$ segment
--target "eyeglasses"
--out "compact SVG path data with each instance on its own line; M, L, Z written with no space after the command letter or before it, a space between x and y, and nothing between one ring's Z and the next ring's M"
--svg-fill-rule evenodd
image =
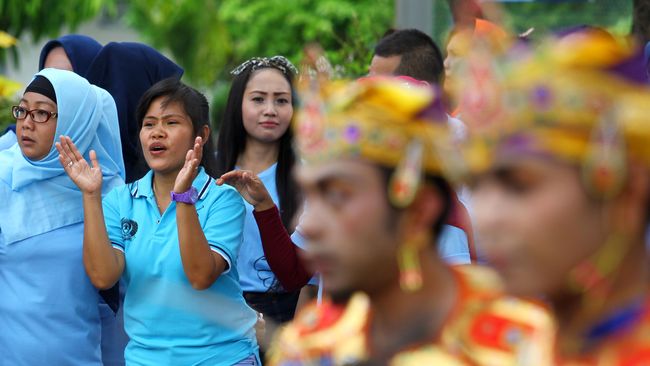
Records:
M24 120L27 116L29 114L33 122L39 123L43 123L47 122L51 118L56 118L59 114L55 112L50 112L45 110L39 109L35 109L29 110L23 107L19 106L12 106L12 113L13 117L17 120Z
M244 62L230 72L233 75L238 75L245 70L249 68L251 69L251 72L261 68L267 68L269 67L279 69L282 73L287 74L291 72L295 75L298 74L297 68L287 59L283 56L274 56L269 58L265 57L254 57Z

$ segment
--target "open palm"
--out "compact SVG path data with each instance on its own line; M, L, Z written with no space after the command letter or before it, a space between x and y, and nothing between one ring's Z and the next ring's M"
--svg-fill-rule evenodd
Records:
M176 177L173 189L174 192L181 193L187 191L198 174L198 170L202 157L202 151L203 141L199 135L195 140L193 148L187 151L184 165L179 172Z
M228 184L236 188L244 199L253 206L260 209L264 209L273 205L273 202L266 188L260 178L250 171L240 170L234 170L223 175L215 182L219 185Z
M83 157L70 138L66 136L62 136L61 141L56 143L56 147L59 153L59 160L68 176L82 192L92 194L101 192L102 182L102 173L94 150L90 151L91 166Z

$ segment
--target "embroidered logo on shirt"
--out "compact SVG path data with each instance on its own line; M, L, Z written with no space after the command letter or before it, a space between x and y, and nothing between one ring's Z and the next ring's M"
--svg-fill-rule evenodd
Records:
M130 240L136 233L138 229L138 224L134 221L126 218L122 218L121 221L122 240Z

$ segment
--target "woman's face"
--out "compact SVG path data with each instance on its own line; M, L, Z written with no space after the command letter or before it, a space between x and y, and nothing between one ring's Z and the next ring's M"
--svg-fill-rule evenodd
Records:
M171 102L164 105L165 97L160 97L153 100L145 115L140 132L140 140L146 162L154 172L164 174L176 174L183 167L188 150L193 147L195 137L191 118L186 113L182 105L177 102Z
M48 54L44 62L44 68L52 68L66 70L70 71L74 71L71 62L63 48L59 46L52 49Z
M444 87L446 92L453 94L458 86L457 83L459 82L458 78L459 70L465 57L469 51L471 40L471 32L465 31L461 31L451 36L447 44L446 51L446 56L444 60L445 78L445 82Z
M242 102L242 112L243 124L249 138L264 143L275 143L282 137L288 128L293 114L291 87L288 81L279 70L272 68L265 68L253 73L247 83Z
M545 295L551 297L565 295L572 270L600 247L606 234L603 228L601 205L588 197L583 187L577 168L547 158L535 157L511 157L497 162L491 170L476 178L472 198L477 235L488 260L502 274L509 291L517 295L532 296Z
M16 130L18 143L23 155L33 161L37 161L46 157L52 148L55 137L57 121L57 117L51 117L45 122L35 122L29 112L24 119L17 119L17 123ZM57 105L50 99L44 95L33 92L26 92L20 101L19 106L27 110L33 110L33 114L38 115L45 119L48 114L57 112Z

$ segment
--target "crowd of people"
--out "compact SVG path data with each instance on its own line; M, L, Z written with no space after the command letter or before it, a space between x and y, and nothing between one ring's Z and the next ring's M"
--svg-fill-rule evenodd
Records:
M650 362L650 311L646 238L650 200L650 98L646 55L636 40L614 35L598 27L582 26L531 40L479 18L472 25L452 29L444 52L427 34L414 29L388 30L376 44L367 74L355 80L333 80L326 57L311 47L299 69L283 56L249 58L230 72L233 77L219 131L213 131L208 100L201 92L181 81L183 69L151 47L138 43L114 42L103 45L84 35L67 35L45 43L37 71L11 112L16 121L0 140L0 365L643 365Z

